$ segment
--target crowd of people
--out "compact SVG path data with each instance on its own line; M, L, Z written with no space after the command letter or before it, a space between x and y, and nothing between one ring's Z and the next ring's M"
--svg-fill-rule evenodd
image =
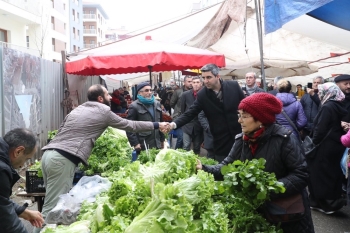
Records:
M292 223L281 223L284 232L313 233L314 229L310 209L318 210L326 214L333 214L348 203L344 191L347 182L339 164L346 147L350 147L350 75L339 75L331 82L325 83L323 78L319 76L315 77L311 86L304 90L298 84L297 91L293 93L291 83L282 77L276 77L273 82L273 88L268 91L263 90L254 72L247 73L245 79L246 83L242 86L235 80L221 80L218 67L214 64L207 64L201 68L201 76L186 76L182 87L153 87L147 82L138 83L135 90L136 100L129 104L125 101L131 97L125 88L114 90L111 97L106 88L100 85L92 85L88 91L88 101L74 109L64 120L56 136L47 146L43 147L42 168L46 191L46 195L42 213L30 211L11 202L5 203L12 208L4 210L4 205L0 205L0 212L9 216L9 221L0 221L0 226L8 232L26 232L18 221L19 216L32 222L35 227L34 232L39 232L48 213L57 203L59 195L67 193L71 187L76 166L81 162L86 164L95 141L108 126L125 130L130 144L137 151L153 148L164 148L165 134L171 132L177 135L176 149L181 148L199 154L201 146L206 149L208 157L218 161L218 165L210 166L198 162L197 168L213 174L218 181L223 178L220 171L221 167L234 161L261 158L266 160L265 170L274 173L279 181L287 188L284 194L270 194L271 201L300 194L305 211L302 218ZM0 141L0 156L1 180L6 188L1 190L1 203L10 196L12 186L19 176L13 169L23 165L24 161L32 156L36 150L36 143L27 144L36 138L25 129L17 129L7 133ZM306 156L301 144L306 136L310 136L317 147L316 157ZM164 122L164 113L172 116L172 122ZM116 113L127 113L126 119L121 118ZM350 183L346 190L350 199Z

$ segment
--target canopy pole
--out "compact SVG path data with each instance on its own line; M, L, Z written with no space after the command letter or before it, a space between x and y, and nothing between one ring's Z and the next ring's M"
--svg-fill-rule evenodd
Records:
M258 33L259 47L260 53L261 71L261 80L263 84L263 88L266 92L267 91L267 87L265 77L264 63L263 52L263 41L262 28L261 17L260 0L255 0L255 4L257 27Z
M152 88L152 66L149 65L148 67L149 71L150 81L150 85Z

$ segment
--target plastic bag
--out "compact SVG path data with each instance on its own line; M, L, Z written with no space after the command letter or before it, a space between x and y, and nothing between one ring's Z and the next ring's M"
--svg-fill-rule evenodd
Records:
M50 211L47 216L45 220L46 224L59 224L68 225L76 221L76 218L79 213L82 201L94 202L96 199L96 195L104 191L108 191L111 186L111 182L107 178L103 178L97 175L93 176L83 176L76 185L72 188L68 194L64 194L59 196L59 200L55 208Z
M342 171L346 178L348 177L347 171L348 169L348 162L349 152L349 148L346 148L343 154L342 158L340 162L340 164Z
M96 175L92 176L83 176L75 186L70 190L69 194L82 202L86 200L89 202L94 202L95 200L95 196L100 193L104 191L108 191L109 190L111 186L111 182L106 178Z
M81 203L74 197L68 194L63 194L59 196L59 200L56 206L50 211L44 221L48 224L61 224L68 225L76 221L76 218L79 212Z

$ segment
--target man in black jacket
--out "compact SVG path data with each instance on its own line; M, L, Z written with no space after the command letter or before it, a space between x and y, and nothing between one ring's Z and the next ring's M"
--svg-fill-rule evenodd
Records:
M189 109L173 122L170 125L169 130L181 127L189 122L196 117L203 110L208 120L213 138L215 158L217 161L221 162L229 153L235 140L235 136L241 132L241 127L238 122L237 109L240 102L244 97L243 91L237 82L232 80L228 81L221 81L219 74L219 68L214 64L207 64L201 68L202 76L205 87L197 93L197 99Z
M203 130L197 117L196 116L193 120L182 127L183 135L183 149L189 151L191 148L191 142L193 142L193 151L196 155L200 153L201 144L203 141ZM192 89L184 92L183 93L180 100L181 104L181 112L184 112L191 107L195 100L196 100L198 92L202 86L201 78L198 76L196 76L192 78Z
M34 227L41 227L44 221L40 212L26 209L26 206L20 206L12 201L10 198L13 186L20 178L15 169L22 167L27 160L33 157L37 150L36 139L33 133L26 129L17 128L8 132L3 138L0 138L0 182L1 186L0 191L0 214L1 218L0 223L0 232L9 233L26 233L27 231L19 218L20 217L30 222Z
M324 83L324 80L322 76L317 76L313 78L313 84L311 89L309 88L307 89L307 93L304 94L300 101L302 105L305 114L307 118L307 124L303 130L302 131L302 139L309 135L312 130L314 126L313 121L315 118L317 114L319 109L320 101L318 94L318 85Z

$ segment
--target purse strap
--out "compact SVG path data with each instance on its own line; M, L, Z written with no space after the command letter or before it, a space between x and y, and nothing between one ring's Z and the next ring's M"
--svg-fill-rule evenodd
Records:
M296 132L298 132L298 130L294 123L292 121L289 117L284 110L285 109L282 109L282 113L288 121L290 125L291 125Z

